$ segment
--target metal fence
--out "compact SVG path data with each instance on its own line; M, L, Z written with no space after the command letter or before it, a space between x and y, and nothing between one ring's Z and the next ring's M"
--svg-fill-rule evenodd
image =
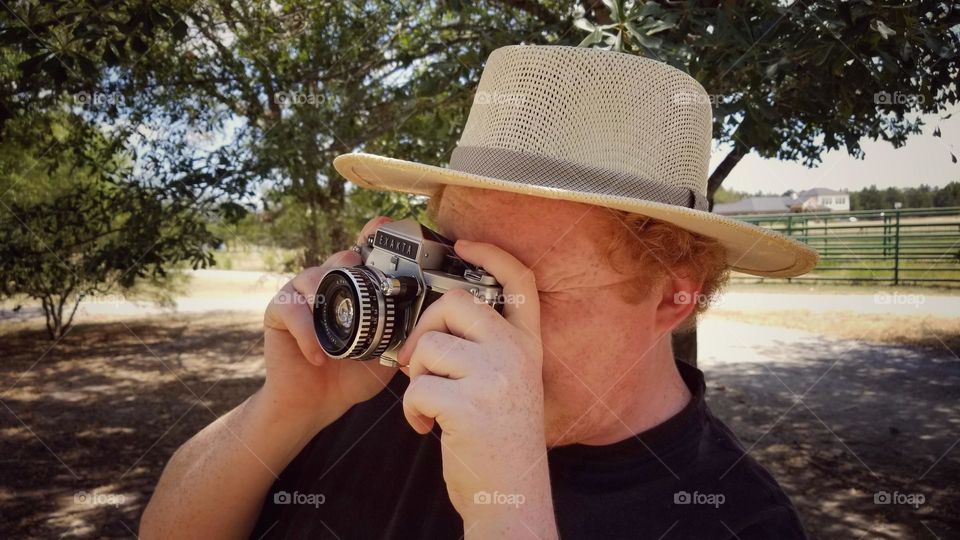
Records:
M731 216L740 220L777 231L813 247L821 254L821 260L814 272L787 281L823 281L960 286L960 207L945 208L880 210L842 212ZM739 275L738 279L754 278Z

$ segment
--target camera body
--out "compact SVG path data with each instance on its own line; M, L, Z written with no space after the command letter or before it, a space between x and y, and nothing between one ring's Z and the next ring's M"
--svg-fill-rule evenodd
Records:
M321 278L314 299L313 319L318 340L328 357L364 360L379 357L382 365L397 366L396 354L424 310L444 293L453 289L466 289L480 302L487 303L502 313L502 289L493 276L454 255L453 242L411 219L384 224L358 248L363 262L359 266L332 268Z

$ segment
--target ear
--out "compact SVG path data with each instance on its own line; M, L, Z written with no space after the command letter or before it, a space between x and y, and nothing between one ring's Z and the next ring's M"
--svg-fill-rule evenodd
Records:
M661 296L655 317L655 329L658 334L671 332L682 323L694 312L696 307L701 300L702 281L690 279L682 276L671 275L666 277L661 283Z

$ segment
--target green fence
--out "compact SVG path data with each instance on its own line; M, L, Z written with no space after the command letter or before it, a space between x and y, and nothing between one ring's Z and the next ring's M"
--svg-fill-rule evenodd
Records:
M960 286L960 206L950 208L878 210L842 212L731 216L736 219L775 230L813 247L821 254L821 260L814 272L788 281L823 281Z

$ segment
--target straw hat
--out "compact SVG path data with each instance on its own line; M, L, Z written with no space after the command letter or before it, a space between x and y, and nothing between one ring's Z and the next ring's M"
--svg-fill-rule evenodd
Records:
M790 277L806 273L815 266L819 257L814 249L769 230L708 212L706 194L712 123L709 96L692 77L663 63L630 54L578 47L519 45L494 50L485 65L463 133L446 168L364 153L338 155L333 164L342 175L359 187L431 196L445 184L498 190L591 204L645 215L718 240L726 247L732 269L759 276Z

